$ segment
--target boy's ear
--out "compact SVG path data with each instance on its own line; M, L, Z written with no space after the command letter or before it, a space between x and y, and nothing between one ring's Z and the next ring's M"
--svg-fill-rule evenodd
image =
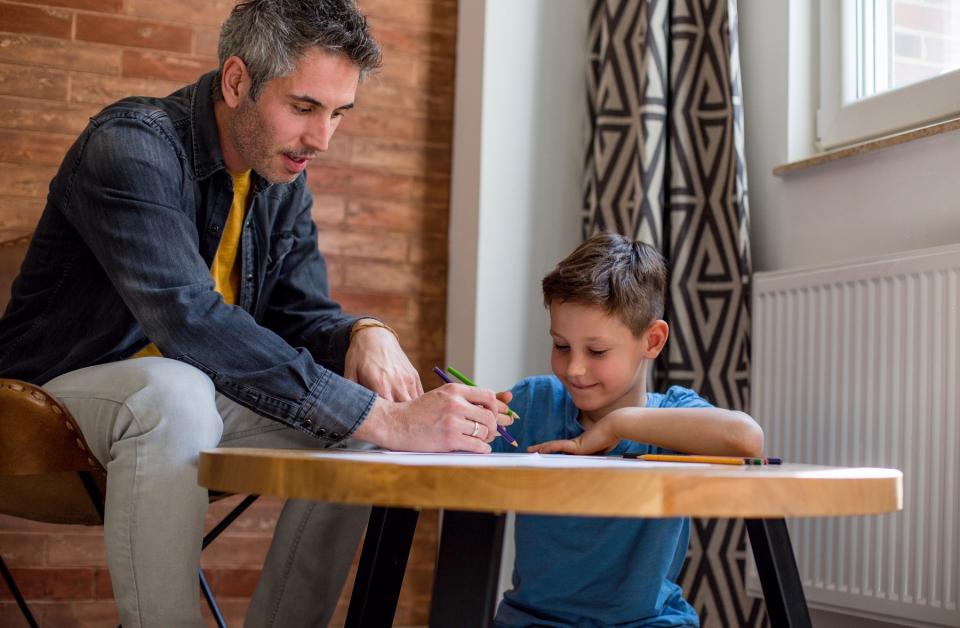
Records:
M644 349L645 353L644 357L647 359L654 359L660 354L669 336L669 325L663 320L657 319L650 324L644 334L643 341L645 344Z

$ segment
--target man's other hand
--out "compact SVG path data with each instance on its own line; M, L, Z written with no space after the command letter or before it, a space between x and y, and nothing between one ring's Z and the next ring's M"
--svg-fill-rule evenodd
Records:
M392 401L408 401L420 397L424 391L419 376L391 331L383 327L369 326L361 329L354 334L345 358L345 367L344 376L377 393L380 397Z

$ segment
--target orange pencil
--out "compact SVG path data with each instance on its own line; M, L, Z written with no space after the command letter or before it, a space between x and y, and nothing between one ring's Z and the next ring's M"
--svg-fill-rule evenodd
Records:
M744 465L745 463L743 457L699 455L684 455L662 454L645 454L639 457L646 461L669 462L702 463L709 464Z

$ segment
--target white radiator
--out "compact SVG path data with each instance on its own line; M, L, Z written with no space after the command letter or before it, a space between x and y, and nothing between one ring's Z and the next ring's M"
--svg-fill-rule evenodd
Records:
M789 461L818 464L894 467L904 472L904 510L899 514L841 518L794 519L788 522L809 606L907 625L960 627L960 359L960 246L950 246L826 267L755 275L752 381L752 414L765 429L767 454ZM761 595L755 569L750 565L747 585L751 594Z

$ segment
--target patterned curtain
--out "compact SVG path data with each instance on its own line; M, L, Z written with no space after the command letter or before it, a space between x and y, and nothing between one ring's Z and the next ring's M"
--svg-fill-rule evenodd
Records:
M750 259L748 233L748 213L735 0L594 0L590 18L588 73L589 136L585 163L583 237L602 231L616 231L653 244L666 256L670 270L666 318L672 331L666 350L654 366L653 385L657 391L676 383L696 390L716 405L737 409L749 408ZM685 593L700 615L703 626L764 626L767 622L762 603L745 595L744 576L746 554L745 529L741 520L694 520L690 551L680 577Z

